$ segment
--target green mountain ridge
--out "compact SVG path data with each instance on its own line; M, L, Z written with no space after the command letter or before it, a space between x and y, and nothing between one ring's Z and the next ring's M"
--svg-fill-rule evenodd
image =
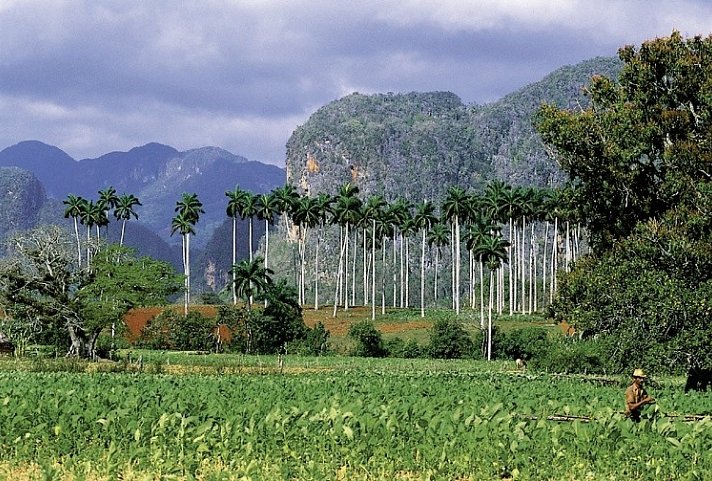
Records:
M542 102L574 108L587 102L582 90L594 74L615 78L622 65L617 58L599 57L573 66L562 67L544 78L490 104L466 106L454 93L440 92L366 95L355 93L330 103L316 111L307 122L296 129L287 143L287 180L302 191L335 193L340 185L347 182L356 184L363 195L381 194L388 200L398 196L414 202L424 199L438 200L450 186L479 189L489 180L500 179L511 185L559 185L563 180L562 173L546 152L532 124L533 117Z

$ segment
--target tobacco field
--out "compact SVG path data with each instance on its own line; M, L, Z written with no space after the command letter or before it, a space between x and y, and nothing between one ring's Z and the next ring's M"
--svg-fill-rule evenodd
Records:
M0 369L0 479L153 480L474 480L519 479L526 480L709 479L712 471L712 395L703 393L684 394L677 379L660 379L648 388L659 403L646 411L638 425L622 416L625 377L610 379L515 372L508 365L471 362L365 360L339 363L303 360L280 371L273 358L261 359L259 369L236 368L204 361L199 372L189 366L117 372L41 372L4 366ZM698 414L692 421L681 414Z

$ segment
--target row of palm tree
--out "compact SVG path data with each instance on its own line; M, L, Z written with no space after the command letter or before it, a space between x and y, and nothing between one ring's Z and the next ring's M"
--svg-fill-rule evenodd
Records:
M298 267L295 274L300 304L306 304L308 252L311 236L317 240L312 251L314 266L312 277L315 309L319 309L320 248L332 227L338 227L338 260L334 268L334 314L340 305L345 309L357 303L357 250L361 247L362 303L371 306L374 319L380 293L381 312L385 312L387 280L390 273L393 307L410 307L410 246L419 244L420 272L420 311L425 316L426 296L426 265L434 269L433 299L436 304L441 291L440 272L445 255L442 248L449 246L452 309L457 313L461 310L463 245L469 258L468 265L470 307L474 309L476 301L475 285L479 285L480 323L485 326L485 287L489 285L489 308L501 313L507 298L510 313L536 311L538 307L538 279L547 288L550 300L556 289L556 270L560 267L559 252L564 252L564 269L578 254L578 229L570 229L570 210L566 208L571 192L557 190L509 187L500 182L491 182L482 193L469 192L459 187L451 187L440 207L426 200L415 206L403 199L388 203L380 194L361 200L357 185L343 184L335 197L322 192L315 196L301 195L289 184L266 194L254 195L238 187L225 193L228 198L226 213L233 220L231 283L233 302L237 302L237 218L248 219L249 262L254 262L252 233L254 217L265 222L263 269L268 273L270 228L279 217L288 240L297 243ZM108 212L113 208L115 218L122 223L120 243L123 245L126 221L138 217L134 208L142 204L131 194L116 195L116 190L111 187L99 192L99 200L93 201L70 195L65 201L65 217L73 217L77 243L78 263L83 264L78 224L87 225L87 266L91 255L90 239L93 227L100 236L100 227L108 225ZM197 195L185 193L177 203L170 233L182 234L185 283L185 312L190 301L190 237L203 209ZM566 227L565 242L561 241L559 230L562 216ZM508 276L501 266L508 263ZM489 272L489 283L484 274L485 267Z
M77 258L78 266L82 267L82 244L79 232L79 224L85 225L87 229L86 234L86 253L84 260L86 267L90 267L91 255L95 253L99 243L101 227L109 227L109 211L113 210L113 215L121 224L120 245L124 244L126 222L133 218L138 219L135 208L142 205L138 198L132 194L124 194L118 195L114 187L109 187L103 190L98 191L99 196L96 201L87 199L70 193L63 202L65 206L64 218L72 218L77 245ZM92 231L95 227L96 232L95 242L92 242Z
M471 308L475 303L474 291L476 271L479 266L480 310L484 313L484 267L495 266L491 273L492 302L500 313L503 309L504 300L509 299L509 312L532 312L538 309L540 279L549 292L549 300L555 291L560 247L559 221L570 212L561 206L563 191L528 188L512 188L500 182L491 182L482 194L455 187L448 190L438 217L436 207L427 201L415 206L400 198L389 205L382 196L373 196L365 200L359 198L359 188L345 183L334 197L321 193L315 197L299 195L292 186L287 185L270 193L254 196L240 189L226 193L229 199L227 213L233 220L233 261L236 250L235 222L238 215L243 219L256 217L266 222L264 258L267 265L270 225L280 215L286 232L297 242L298 262L296 277L300 303L306 303L307 247L311 232L317 230L314 252L314 308L319 309L320 245L331 225L339 227L338 260L335 268L334 309L341 304L345 310L356 303L357 258L355 254L361 238L363 303L370 304L375 316L377 248L381 249L381 271L386 269L386 244L390 243L392 252L388 259L392 281L393 306L409 307L410 238L417 234L420 241L420 291L422 316L425 308L425 264L434 257L435 276L433 297L437 303L439 284L439 270L444 246L450 245L452 307L458 314L461 308L462 246L466 246L469 257L469 279ZM566 269L575 255L578 242L569 239L571 222L566 219L567 237L564 246ZM381 305L385 307L385 274L381 272ZM509 264L508 275L500 268L503 263ZM431 256L426 255L426 246L431 247ZM252 240L250 234L250 255L252 255ZM553 237L549 232L553 224ZM555 241L548 245L551 236ZM508 287L505 295L505 279Z

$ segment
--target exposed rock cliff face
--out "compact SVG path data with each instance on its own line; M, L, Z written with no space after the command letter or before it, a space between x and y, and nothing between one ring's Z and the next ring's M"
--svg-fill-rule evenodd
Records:
M600 74L615 78L620 67L618 59L598 58L577 65L561 68L544 79L485 106L465 106L455 94L447 92L363 95L355 93L322 107L303 125L296 129L287 144L287 181L302 192L335 194L342 183L350 182L358 186L363 196L379 194L390 200L398 196L414 202L425 199L439 200L450 186L479 190L491 179L501 179L512 185L556 185L562 182L563 176L553 160L548 156L533 127L533 116L543 102L574 108L587 102L581 91L593 75Z

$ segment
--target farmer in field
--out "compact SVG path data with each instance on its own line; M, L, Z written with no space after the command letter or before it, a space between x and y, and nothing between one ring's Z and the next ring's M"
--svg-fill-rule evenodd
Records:
M644 387L644 382L647 376L642 369L634 369L632 376L632 384L625 390L626 406L625 414L635 422L639 422L642 409L644 405L656 403L654 399L648 395Z

